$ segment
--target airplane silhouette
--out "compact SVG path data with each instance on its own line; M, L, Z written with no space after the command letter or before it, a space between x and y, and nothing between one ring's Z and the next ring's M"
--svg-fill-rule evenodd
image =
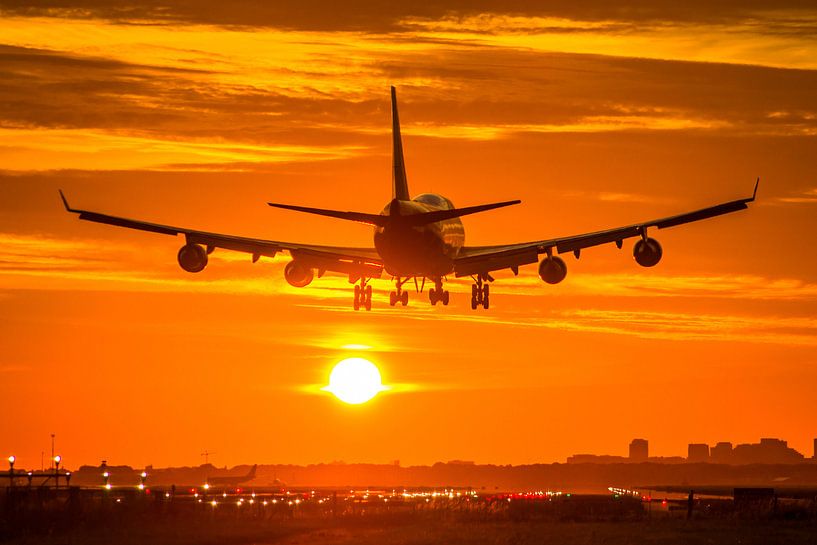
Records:
M446 276L472 277L471 307L489 309L491 272L509 268L516 276L520 266L535 263L545 254L538 267L539 277L548 284L557 284L566 278L567 267L563 259L556 254L573 253L578 260L582 249L613 242L621 249L624 239L638 237L633 250L634 260L643 267L655 267L664 253L658 241L647 235L650 228L664 229L745 209L756 199L759 177L755 184L752 196L677 215L590 233L527 242L488 246L464 246L465 232L459 217L521 203L516 200L459 208L442 195L428 193L410 197L404 159L395 88L391 87L393 151L393 198L379 214L321 209L269 202L272 207L354 221L374 227L374 248L326 246L285 242L206 232L130 219L70 207L62 190L60 194L66 211L79 214L79 219L168 235L184 235L186 240L177 255L181 268L192 273L203 271L208 262L208 256L217 248L250 253L254 264L261 256L272 257L285 250L293 258L284 269L285 279L294 287L305 287L328 271L346 274L354 287L353 308L371 310L372 294L371 279L380 278L384 272L394 278L395 290L390 292L390 305L408 305L408 292L402 288L411 279L421 292L427 279L435 283L428 293L430 303L448 305L451 296L443 286Z
M228 476L214 476L206 478L206 483L210 486L235 486L253 480L256 476L257 464L252 466L252 467L246 475Z

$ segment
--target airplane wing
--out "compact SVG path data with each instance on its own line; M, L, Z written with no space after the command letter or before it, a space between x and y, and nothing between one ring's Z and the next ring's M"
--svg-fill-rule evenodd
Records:
M577 257L582 249L612 242L620 248L624 239L634 237L646 237L647 228L654 227L660 229L681 225L745 209L755 200L759 182L758 178L751 197L732 201L681 214L601 231L551 239L506 245L467 247L463 247L454 263L456 277L488 273L510 267L516 274L519 266L537 262L538 256L544 253L564 253L573 252Z
M216 248L249 253L254 263L261 256L273 257L281 251L287 251L304 266L322 271L330 271L348 274L352 277L379 278L384 265L376 250L372 248L343 247L312 245L260 239L195 230L120 217L97 212L72 208L61 190L60 195L66 210L79 215L79 219L105 224L167 235L185 235L187 245L200 245L209 255Z

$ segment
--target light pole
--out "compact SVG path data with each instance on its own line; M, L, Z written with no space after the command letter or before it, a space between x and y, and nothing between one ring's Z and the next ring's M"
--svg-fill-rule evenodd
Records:
M145 483L148 475L146 471L142 471L140 475L140 483L138 487L141 491L145 489Z
M102 474L104 481L104 487L107 491L111 489L111 485L109 481L110 477L110 472L106 471Z
M59 467L61 460L62 459L60 455L56 455L52 458L55 464L55 484L56 488L59 488Z
M10 486L14 487L14 464L17 458L13 455L9 455L11 456L8 456L9 468L9 482Z

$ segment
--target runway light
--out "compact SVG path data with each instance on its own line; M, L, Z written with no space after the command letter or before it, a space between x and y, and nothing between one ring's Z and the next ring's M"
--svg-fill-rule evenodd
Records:
M211 503L211 504L214 508L217 504L217 501L215 500L214 499Z
M112 487L110 483L106 484L105 483L105 487L107 490L111 490Z
M14 455L10 455L9 457L8 455L8 461L12 469L13 469L13 466L16 460L16 458Z
M210 487L209 483L205 483L203 487L206 490L208 490Z

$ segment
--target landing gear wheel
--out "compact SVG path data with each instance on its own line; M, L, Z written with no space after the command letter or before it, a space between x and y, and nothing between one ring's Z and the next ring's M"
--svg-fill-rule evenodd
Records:
M474 310L477 308L477 299L476 297L472 295L471 300L471 309Z
M403 291L400 295L400 301L402 305L403 306L407 306L408 302L408 291Z
M389 302L392 307L396 305L397 299L397 293L393 291L389 293Z
M359 285L355 285L354 288L354 301L353 306L355 311L359 310L361 303L361 290Z
M368 284L365 289L365 307L367 311L371 311L372 295L372 287Z
M431 304L432 305L436 305L439 299L437 292L434 288L431 288L428 293L429 293L429 300Z
M487 310L488 308L489 310L489 296L486 294L483 299L483 308Z
M448 292L447 290L442 292L442 295L441 300L444 306L448 306L450 297L449 294L449 290Z

